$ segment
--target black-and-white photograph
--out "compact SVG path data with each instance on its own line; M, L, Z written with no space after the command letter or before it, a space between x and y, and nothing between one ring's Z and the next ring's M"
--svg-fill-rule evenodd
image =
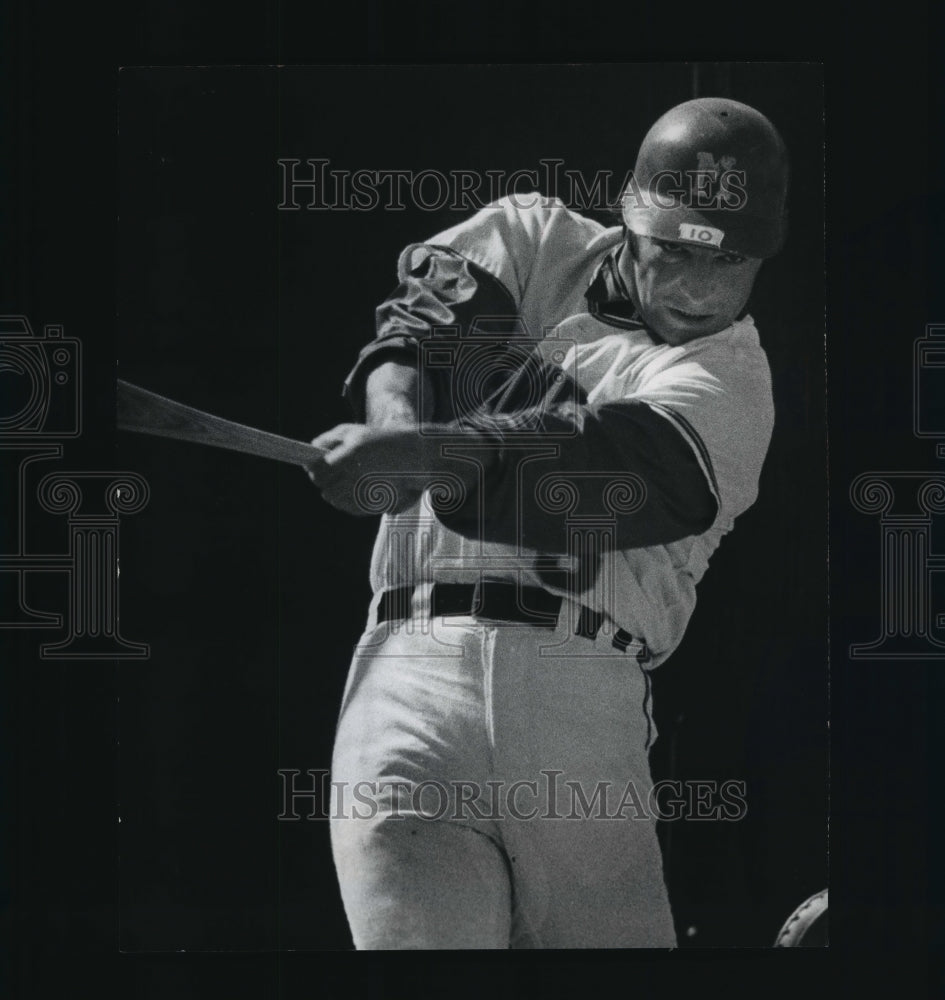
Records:
M828 495L823 65L812 62L656 62L558 65L124 67L118 76L116 466L138 476L116 489L148 494L121 523L120 637L136 667L120 672L118 776L120 948L127 953L483 949L718 949L828 946L829 778Z
M874 13L801 6L612 6L145 3L88 8L33 1L0 14L0 997L27 1000L97 995L150 1000L467 996L709 995L713 992L941 996L945 933L945 800L940 793L945 747L945 282L943 6L924 3Z

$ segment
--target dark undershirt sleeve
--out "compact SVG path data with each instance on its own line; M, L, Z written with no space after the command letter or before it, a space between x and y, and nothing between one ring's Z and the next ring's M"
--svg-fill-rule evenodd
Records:
M464 422L489 438L493 446L485 455L480 490L473 490L459 509L437 515L445 526L469 538L531 548L550 554L569 553L568 524L580 521L612 524L618 549L665 544L707 531L719 511L717 501L690 445L671 422L641 401L627 400L595 406L565 400L533 411L522 410L509 414L483 412ZM554 456L522 462L529 445L553 445ZM525 448L508 446L513 439Z
M365 420L365 383L370 372L383 361L398 361L416 367L433 392L433 420L444 423L461 415L462 392L456 392L454 382L481 341L497 356L522 338L516 303L511 293L496 277L450 248L417 243L405 249L398 263L399 285L376 310L376 338L363 348L345 381L343 393L357 421ZM423 342L435 336L437 350L432 354L421 347ZM491 390L489 386L479 386L480 397Z

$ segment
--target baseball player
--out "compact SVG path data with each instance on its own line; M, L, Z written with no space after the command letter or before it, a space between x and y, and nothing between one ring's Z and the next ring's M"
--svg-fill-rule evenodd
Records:
M655 739L648 675L680 644L709 558L738 515L753 503L774 420L769 367L747 304L758 269L784 242L788 160L781 137L762 113L732 100L705 97L672 108L647 132L621 205L622 225L608 228L540 195L510 195L428 241L406 247L398 263L399 288L377 309L378 335L361 353L344 387L357 418L314 439L328 454L309 473L329 503L354 515L384 511L372 561L373 600L343 695L333 760L332 851L356 948L673 947L676 941L657 837L648 752Z

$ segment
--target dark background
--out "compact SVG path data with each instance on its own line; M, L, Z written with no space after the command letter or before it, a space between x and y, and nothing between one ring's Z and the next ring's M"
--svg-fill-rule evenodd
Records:
M183 73L162 93L115 67L161 62L425 59L430 50L374 7L361 12L356 33L305 32L298 14L283 5L238 23L218 11L171 12L148 5L96 32L78 11L58 20L41 4L8 12L3 83L11 150L4 166L2 311L62 324L86 346L85 435L67 450L67 468L135 468L153 481L152 504L122 531L122 565L148 567L122 575L122 633L153 645L147 664L40 662L40 633L2 634L4 928L11 947L2 970L12 997L61 996L61 983L118 984L123 996L288 996L305 989L387 995L414 972L401 956L121 954L122 947L195 948L213 936L221 947L346 947L322 824L272 824L278 805L277 767L324 767L346 659L363 615L371 525L346 535L297 470L173 443L121 440L111 432L115 356L129 378L237 419L302 437L345 416L336 390L351 355L334 347L368 336L373 302L392 285L394 256L403 242L437 230L433 216L391 227L389 216L269 218L273 141L305 142L287 154L344 156L320 144L326 122L358 166L409 166L433 161L415 110L443 102L461 144L467 114L490 124L478 147L491 167L533 166L540 155L564 156L569 167L620 169L654 111L691 95L688 75L641 94L615 96L608 69L597 97L543 107L550 84L522 95L473 93L447 66L414 92L361 94L366 120L350 118L351 93L283 94L295 107L283 120L274 73L233 72L230 89L202 100L200 73ZM944 312L940 299L941 139L942 77L933 50L939 13L871 23L876 43L814 42L796 7L782 34L738 47L731 40L751 27L734 16L700 28L701 52L680 43L662 19L639 15L630 33L611 21L526 16L504 7L478 42L468 26L454 38L446 9L423 26L442 35L439 60L690 58L706 55L824 60L826 81L831 583L831 950L818 954L735 952L593 956L594 963L641 984L720 977L810 984L832 974L930 991L940 980L942 873L931 846L943 839L936 764L941 755L942 664L849 660L848 644L873 638L878 627L878 526L849 506L847 484L866 469L935 469L934 447L911 436L912 340ZM698 776L746 774L767 811L725 831L673 833L672 883L703 943L729 931L740 944L767 943L782 914L823 881L823 830L823 765L823 424L813 328L819 273L799 247L816 245L816 223L795 204L792 240L780 263L788 290L801 272L815 276L792 296L772 277L755 311L774 366L780 430L764 473L779 491L772 510L759 503L715 556L686 645L659 674L665 721L653 766L667 768L670 743ZM805 114L789 88L760 85L761 66L715 78L777 120L792 148L817 148L819 123ZM120 192L140 209L119 232L118 88L153 109L127 125L143 163L140 192ZM524 986L537 982L538 966L486 957L477 968ZM544 970L585 980L593 966L579 956L541 956ZM366 123L388 101L392 142L375 148ZM221 135L232 140L227 169L208 182L201 156L220 167ZM445 957L426 964L482 989ZM515 125L500 135L491 123L511 111ZM742 601L757 588L757 614L744 615ZM536 122L562 147L542 147ZM701 636L705 658L687 650Z

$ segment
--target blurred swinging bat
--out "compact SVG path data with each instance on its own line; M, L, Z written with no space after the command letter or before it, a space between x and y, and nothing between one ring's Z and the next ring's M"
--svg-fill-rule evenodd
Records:
M119 429L208 445L302 466L317 464L324 455L323 451L307 443L236 423L159 395L122 380L117 380L117 425Z

